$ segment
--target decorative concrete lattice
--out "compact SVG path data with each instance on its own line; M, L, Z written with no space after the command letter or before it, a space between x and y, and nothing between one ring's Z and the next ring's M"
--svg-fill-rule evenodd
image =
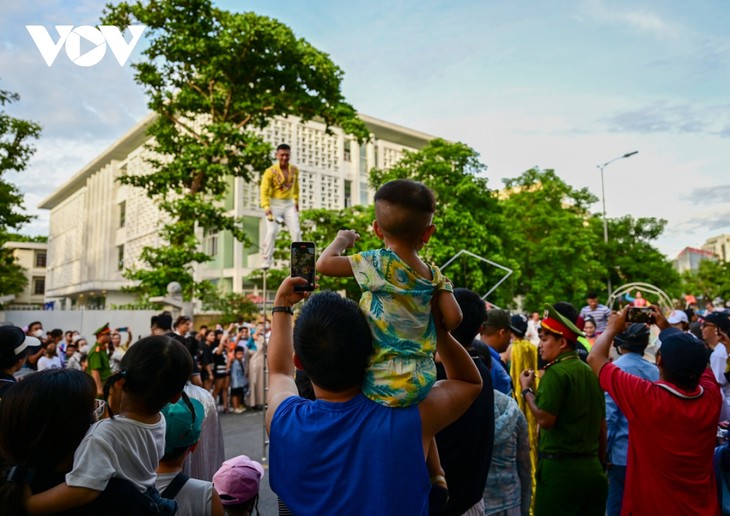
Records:
M300 195L299 199L300 209L307 209L318 208L321 206L317 201L316 193L317 175L308 171L300 169L299 179L300 187Z
M262 134L265 140L270 143L275 147L282 143L293 144L293 128L294 124L290 121L285 119L276 119L263 129Z
M390 168L403 158L404 154L402 148L393 148L384 145L382 148L383 162L383 168L386 169Z
M241 208L248 210L255 210L260 208L260 187L259 189L260 177L259 173L253 175L252 182L248 183L243 182L241 198Z
M301 167L306 167L310 169L325 170L332 172L339 172L340 166L338 136L328 135L324 130L318 129L309 125L302 125L298 127L297 136L297 150L296 159Z
M320 204L322 208L329 209L339 209L343 208L342 196L341 192L342 182L339 177L325 174L320 174Z

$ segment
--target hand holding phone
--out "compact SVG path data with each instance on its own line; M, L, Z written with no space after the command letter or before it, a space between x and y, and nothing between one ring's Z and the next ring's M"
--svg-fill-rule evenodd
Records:
M315 287L315 246L313 242L292 242L291 247L291 277L304 277L308 282L304 285L298 285L294 287L294 291L313 291Z
M630 307L628 313L627 317L627 321L631 323L636 323L653 324L653 311L651 307Z

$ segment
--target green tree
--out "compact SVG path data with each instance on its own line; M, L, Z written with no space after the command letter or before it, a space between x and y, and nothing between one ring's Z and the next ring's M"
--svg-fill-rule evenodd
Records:
M38 124L10 116L5 110L5 106L19 100L19 95L0 89L0 296L20 293L27 284L27 280L24 270L15 262L11 250L1 246L12 239L11 229L16 231L33 218L23 212L23 196L17 187L5 178L7 172L21 172L26 169L29 160L36 150L31 141L39 137L41 128Z
M725 262L710 260L701 260L696 271L687 271L682 274L682 290L684 294L690 294L702 299L705 302L712 301L718 297L724 300L730 300L730 264Z
M150 128L153 173L122 176L121 182L145 189L147 194L165 214L166 222L161 229L164 246L145 248L140 256L146 267L127 272L128 277L140 281L144 294L162 293L170 280L180 281L187 299L193 295L192 264L205 262L211 259L199 246L195 228L210 232L229 231L239 241L248 241L241 220L229 214L222 203L229 191L229 177L240 177L249 182L257 179L257 173L271 165L272 148L264 139L261 131L274 117L294 115L305 121L316 117L329 127L336 125L361 140L369 137L367 128L340 92L343 73L328 56L294 34L290 28L273 19L251 13L233 13L213 7L210 0L152 0L145 2L124 2L107 8L101 21L123 28L133 23L147 25L148 47L143 51L144 61L132 65L136 69L135 80L144 87L149 99L148 106L159 115Z
M409 178L422 182L435 191L437 198L437 210L433 220L437 231L420 253L425 262L441 266L459 251L464 249L504 265L515 266L514 262L505 257L502 252L504 233L502 218L496 197L487 187L487 179L478 176L485 168L475 151L463 143L453 143L436 138L419 151L405 153L404 157L390 169L372 169L370 173L370 186L376 189L387 181L398 178ZM379 248L384 245L373 232L374 206L357 206L338 211L312 210L303 212L303 237L327 246L340 229L356 229L361 237L353 252ZM467 287L484 294L503 276L501 272L483 262L465 257L444 271L457 287ZM349 278L320 278L319 283L324 288L346 291L349 297L358 298L361 292L355 281ZM489 299L501 303L512 298L509 289L503 286Z
M202 297L203 306L205 310L217 311L221 313L220 323L226 325L237 321L240 316L247 320L252 318L258 313L258 306L247 296L240 293L231 292L223 294L214 291Z
M666 225L666 220L649 217L634 218L628 215L618 218L608 219L608 231L609 239L607 252L604 242L602 218L596 215L590 220L594 235L598 242L596 249L599 262L605 256L610 264L611 284L614 289L623 284L634 282L645 282L659 287L671 297L678 297L681 293L680 277L670 262L651 242L656 240L663 232Z
M601 290L604 269L596 253L597 239L590 229L590 206L598 199L586 189L576 189L566 183L551 169L543 170L534 167L515 179L505 179L504 198L501 203L512 238L510 253L520 264L519 273L515 279L515 294L522 296L525 309L540 312L544 304L560 301L569 301L580 307L588 289Z

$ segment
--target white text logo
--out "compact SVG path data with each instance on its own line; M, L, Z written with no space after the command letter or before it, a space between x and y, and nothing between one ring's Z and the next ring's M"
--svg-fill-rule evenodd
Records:
M71 25L56 25L55 28L58 34L58 40L54 42L45 27L40 25L26 25L27 29L45 61L49 67L53 64L61 49L65 45L66 54L70 60L78 66L89 67L97 64L104 58L108 45L120 66L124 66L134 48L141 38L146 26L142 25L130 25L128 29L132 36L131 40L127 42L119 29L114 26L104 26L94 27L86 25L75 27ZM81 38L94 47L81 55Z

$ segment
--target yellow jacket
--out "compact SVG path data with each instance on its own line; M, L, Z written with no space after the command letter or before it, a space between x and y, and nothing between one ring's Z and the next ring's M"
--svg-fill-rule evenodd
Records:
M269 208L271 199L288 200L293 200L297 205L299 200L299 179L298 181L299 169L295 166L289 163L289 182L285 182L284 175L278 163L265 170L262 176L260 187L260 199L261 207L264 209Z

